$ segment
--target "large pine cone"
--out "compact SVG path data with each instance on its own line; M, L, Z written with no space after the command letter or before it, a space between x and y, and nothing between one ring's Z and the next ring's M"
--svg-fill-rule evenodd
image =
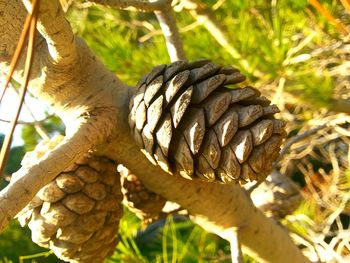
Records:
M127 208L132 212L146 224L150 224L159 218L162 212L162 210L166 202L166 199L159 195L147 189L137 177L133 174L127 168L122 165L119 165L118 168L121 178L122 192L124 197L123 201Z
M32 232L32 240L40 246L53 250L57 257L63 260L71 262L102 262L108 256L112 255L118 241L117 236L118 226L122 213L120 181L115 164L107 158L87 155L84 158L68 169L60 174L50 183L41 189L30 203L21 212L17 217L23 227L27 223ZM26 165L37 161L43 154L56 146L62 138L58 138L52 141L40 143L36 149L25 156L22 165Z
M200 178L207 181L219 180L226 183L233 182L239 182L243 183L249 180L263 180L271 171L273 162L279 154L280 146L285 135L284 129L285 125L283 121L274 119L273 115L279 111L276 105L270 105L270 101L257 90L249 86L241 88L227 89L225 85L236 84L244 81L245 77L235 68L221 67L212 63L208 60L201 60L190 63L183 61L177 61L167 66L161 65L154 68L152 72L142 78L137 86L137 90L130 103L129 123L134 137L144 153L153 164L158 165L167 172L173 174L179 174L186 178Z

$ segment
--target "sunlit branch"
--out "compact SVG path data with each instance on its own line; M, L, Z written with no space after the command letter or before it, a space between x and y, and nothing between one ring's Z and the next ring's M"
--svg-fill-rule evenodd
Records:
M230 240L231 253L231 257L232 263L243 263L243 257L241 243L239 237L239 230L236 230L235 232L234 230L232 236Z
M45 39L47 43L51 59L55 64L59 64L61 66L71 65L71 64L75 63L78 57L76 48L75 37L69 24L65 17L65 15L60 4L58 0L41 0L40 10L37 29L40 33ZM28 10L31 6L31 1L27 0L23 0Z
M185 54L180 34L178 30L175 18L171 6L167 6L159 11L155 11L155 15L156 15L161 27L163 34L165 38L169 56L170 56L171 61L175 61L185 59Z
M171 61L185 59L185 54L182 42L175 18L173 12L171 5L171 0L165 0L149 1L149 2L137 0L129 0L131 1L123 0L91 0L89 1L98 4L104 5L118 9L124 9L133 8L139 11L154 12L159 22L164 36L166 41L166 44Z

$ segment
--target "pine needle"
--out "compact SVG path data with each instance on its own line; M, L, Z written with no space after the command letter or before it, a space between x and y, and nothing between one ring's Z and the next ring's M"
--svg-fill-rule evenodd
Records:
M33 0L32 5L32 12L28 14L25 25L22 31L20 39L16 50L14 56L13 65L11 62L11 73L6 80L8 80L3 93L5 92L8 83L11 78L20 55L23 49L23 45L25 41L28 34L28 29L29 29L28 45L25 64L24 73L24 82L21 88L20 95L20 101L14 118L12 119L11 124L10 132L6 135L0 154L0 176L2 175L5 167L13 135L20 113L24 100L25 95L27 90L28 82L33 60L33 54L35 38L37 20L40 0ZM22 33L26 28L27 20L29 25L26 33ZM1 102L2 97L0 97Z
M337 29L345 35L349 35L350 33L350 32L347 28L340 20L335 18L328 10L328 9L321 4L318 0L309 0L309 3L319 12L331 23L335 26L337 27ZM344 0L341 2L345 2L348 0ZM347 3L349 4L348 1Z

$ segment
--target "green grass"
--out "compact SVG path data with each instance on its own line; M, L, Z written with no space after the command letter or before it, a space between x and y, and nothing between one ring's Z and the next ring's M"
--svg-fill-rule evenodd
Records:
M181 262L230 262L230 251L229 244L224 240L215 235L208 233L187 219L182 217L170 217L158 222L146 229L140 231L140 223L136 217L127 211L121 222L119 231L121 240L116 249L115 253L110 260L112 262L154 262L159 263L164 262L168 263Z
M25 263L34 262L51 263L58 262L57 258L49 251L38 246L32 242L30 236L30 232L28 228L21 228L18 222L14 220L11 223L1 235L0 242L0 262L8 263L17 262Z

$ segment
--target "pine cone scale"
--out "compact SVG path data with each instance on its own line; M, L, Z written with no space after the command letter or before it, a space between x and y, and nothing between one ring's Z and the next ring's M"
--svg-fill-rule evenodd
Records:
M166 200L161 196L148 190L138 179L132 172L122 165L120 165L117 167L121 177L122 191L124 197L123 201L129 210L146 223L150 223L158 219L163 207L164 207Z
M215 90L226 81L226 75L222 74L218 74L220 75L216 75L194 85L194 92L192 100L192 103L196 104L201 102L206 98L210 95L209 94Z
M165 83L165 89L164 93L165 95L165 99L168 105L187 81L188 81L190 73L190 71L189 70L185 70L175 75L172 79Z

